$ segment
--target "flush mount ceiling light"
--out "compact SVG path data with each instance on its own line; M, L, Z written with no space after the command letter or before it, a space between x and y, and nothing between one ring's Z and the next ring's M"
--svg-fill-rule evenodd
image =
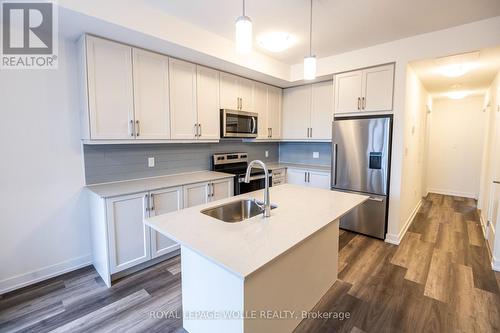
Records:
M258 44L263 48L271 52L281 52L287 49L295 43L295 38L291 35L285 32L271 32L263 34L258 37Z
M243 12L242 16L238 17L235 24L236 30L236 48L237 52L242 53L249 53L252 49L252 23L249 17L245 15L245 0L243 0Z
M447 97L451 99L456 99L454 100L462 99L468 96L469 94L469 92L467 91L461 90L463 91L454 91L447 93Z
M442 75L449 77L458 77L463 75L475 68L478 65L475 63L460 63L456 64L452 64L446 65L440 68L439 71Z
M316 60L317 62L316 56L312 54L312 28L313 0L310 0L310 13L309 46L309 55L304 58L304 80L312 80L316 78L316 66L317 68Z

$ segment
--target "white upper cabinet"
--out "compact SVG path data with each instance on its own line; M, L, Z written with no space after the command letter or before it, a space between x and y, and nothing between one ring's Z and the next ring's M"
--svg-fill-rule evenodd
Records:
M391 111L393 107L394 71L394 65L390 64L366 69L339 74L335 76L335 113L369 112L380 111Z
M333 81L326 81L313 84L285 89L283 95L283 139L308 141L311 140L329 140L331 137L331 125L333 118Z
M364 70L363 91L362 104L363 111L387 111L393 109L393 95L394 73L394 65L385 65Z
M268 89L266 85L261 83L256 83L254 87L254 104L255 110L258 114L258 134L257 139L268 139L270 134L268 123Z
M196 78L197 74L196 65L185 61L170 58L169 74L170 82L170 103L171 125L171 139L187 140L196 138L197 130Z
M201 66L197 66L197 98L198 136L199 139L220 139L220 124L219 87L219 72L215 70Z
M169 61L168 57L158 54L138 49L133 49L133 64L134 96L135 122L135 134L137 139L170 139L170 123L169 100L169 73L168 71Z
M274 139L278 139L282 137L282 126L281 122L282 114L282 90L283 89L271 86L268 86L267 92L267 122L270 132L270 138Z
M311 85L305 85L296 87L284 89L283 94L283 139L303 139L308 137L310 120L311 96Z
M92 139L133 139L135 134L133 129L135 121L134 116L133 86L132 77L132 47L91 36L84 36L86 55L86 70L87 78L81 78L87 83L88 101L88 113L83 121L87 121L90 127L85 130L84 137Z
M220 75L220 109L227 109L249 111L254 111L253 101L254 89L254 82L250 80L227 73L221 72Z

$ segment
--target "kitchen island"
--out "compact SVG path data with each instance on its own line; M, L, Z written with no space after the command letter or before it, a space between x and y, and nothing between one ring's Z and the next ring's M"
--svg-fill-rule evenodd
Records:
M303 311L310 311L337 279L338 257L339 218L358 205L367 200L367 196L287 184L271 188L270 202L278 207L271 210L271 217L263 218L261 214L237 223L227 223L201 213L204 209L247 198L264 199L262 190L146 219L145 224L177 242L181 245L181 257L183 325L188 332L291 332L302 319Z

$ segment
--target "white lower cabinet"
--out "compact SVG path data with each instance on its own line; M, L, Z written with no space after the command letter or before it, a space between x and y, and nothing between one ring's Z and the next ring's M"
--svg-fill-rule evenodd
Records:
M303 169L287 168L287 183L299 185L319 188L330 189L330 172L326 172L313 170Z
M147 216L148 198L148 192L106 199L106 206L108 229L110 264L110 270L112 274L139 264L151 259L150 238L150 229L143 224L143 219Z
M150 217L168 213L183 209L183 194L182 187L176 187L150 192ZM174 241L151 229L151 255L153 259L178 249L179 245Z
M168 213L201 204L226 198L233 195L233 178L222 179L133 194L107 198L103 198L90 191L91 225L93 260L94 266L109 288L113 275L134 267L141 264L147 265L148 261L160 257L177 250L179 246L176 242L156 232L144 224L144 218Z

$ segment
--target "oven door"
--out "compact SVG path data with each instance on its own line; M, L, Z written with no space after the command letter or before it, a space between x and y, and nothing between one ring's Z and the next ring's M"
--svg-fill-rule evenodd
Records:
M226 138L237 137L243 137L248 138L257 137L258 119L258 113L233 110L221 110L221 136Z
M265 187L265 175L259 175L255 176L252 176L250 182L245 184L244 180L244 176L241 176L237 177L237 179L235 183L235 195L237 195L255 191L266 188ZM270 175L269 178L269 185L271 188L272 184L272 175Z

